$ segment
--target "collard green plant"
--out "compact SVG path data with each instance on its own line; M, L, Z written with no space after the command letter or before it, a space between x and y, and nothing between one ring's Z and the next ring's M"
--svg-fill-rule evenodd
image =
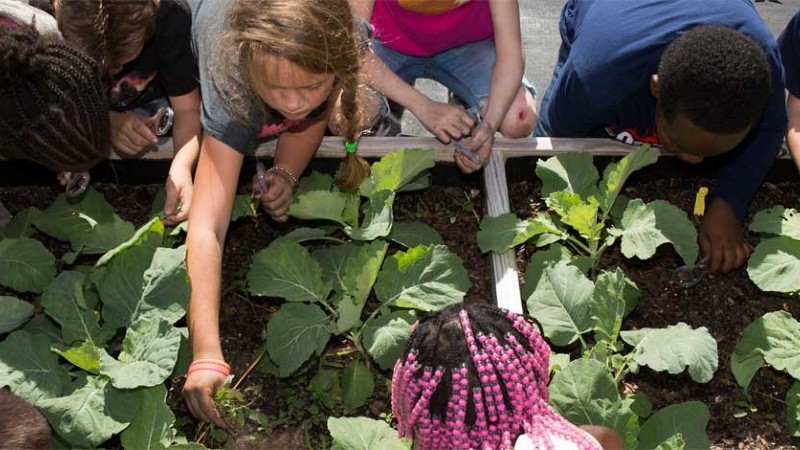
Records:
M684 212L664 201L658 200L649 203L620 196L624 183L633 172L657 161L657 150L642 146L606 168L601 178L593 163L591 155L584 153L566 153L538 162L536 172L542 183L542 196L548 209L538 213L533 218L519 219L512 214L483 218L477 242L483 251L502 252L527 242L541 250L533 253L524 275L523 298L529 312L541 325L544 334L553 345L563 347L579 342L581 358L569 362L569 354L554 358L556 373L550 385L552 402L564 415L577 423L605 425L614 428L623 437L627 449L636 449L645 441L649 448L707 441L704 431L708 412L688 404L674 405L672 410L663 409L651 418L685 414L697 421L672 428L648 426L649 421L639 423L650 415L650 407L643 393L621 395L618 388L625 377L643 367L670 373L688 372L696 382L709 382L717 368L717 344L704 327L694 329L682 323L662 329L623 330L623 320L636 306L639 294L637 286L620 269L600 270L598 266L604 252L618 241L624 257L651 258L661 244L670 243L687 265L695 263L698 253L695 229Z
M749 228L752 231L763 234L767 237L758 244L748 262L747 270L751 280L761 289L765 291L794 294L800 291L800 214L794 209L787 209L782 206L777 206L770 209L761 211L754 216Z
M519 219L510 213L495 217L486 217L482 220L478 237L478 244L482 251L502 252L529 241L537 247L544 247L554 243L561 243L578 265L588 265L594 272L602 255L608 247L619 241L624 257L646 259L654 256L657 246L670 242L686 264L694 264L698 254L695 229L684 212L662 200L645 203L638 199L630 200L620 195L623 185L633 172L656 162L658 150L645 146L636 149L620 160L607 166L601 179L593 164L592 157L589 153L565 153L538 162L536 172L542 183L541 195L548 209L538 213L532 218Z
M173 377L183 333L173 325L184 316L188 305L189 287L184 261L186 248L163 248L165 229L157 217L137 230L119 218L96 191L91 190L77 202L61 197L41 214L27 209L2 230L5 237L0 243L0 261L14 267L19 258L3 259L21 245L29 246L28 270L3 271L6 286L18 291L40 292L41 313L35 315L31 304L12 297L0 297L0 332L11 332L0 344L0 387L6 387L33 404L42 412L65 445L71 448L93 448L119 434L123 448L148 449L179 447L189 445L176 429L175 418L166 402L167 390L164 382ZM104 253L92 266L68 267L56 276L53 256L32 238L30 222L40 231L71 243L74 252L64 258L68 266L78 254Z
M320 393L337 392L347 408L363 405L371 395L375 383L369 368L373 361L383 369L391 369L415 319L415 311L434 311L462 300L469 286L467 273L460 259L441 244L441 238L431 228L419 223L395 223L392 210L396 192L412 187L416 189L427 186L427 170L434 165L434 151L407 149L392 153L372 165L372 175L362 183L358 194L348 194L337 190L331 176L315 173L301 180L290 215L319 223L317 228L301 228L277 239L255 256L248 277L250 293L257 295L283 298L286 302L267 324L266 343L268 355L280 377L290 376L315 355L323 355L330 339L337 335L349 340L357 351L356 356L340 371L324 366L312 383Z
M764 315L746 327L731 356L731 369L739 385L746 393L754 377L759 369L767 364L777 370L785 372L794 378L794 382L786 394L786 401L787 409L786 422L792 436L800 438L800 388L800 323L787 312L783 311L776 311Z

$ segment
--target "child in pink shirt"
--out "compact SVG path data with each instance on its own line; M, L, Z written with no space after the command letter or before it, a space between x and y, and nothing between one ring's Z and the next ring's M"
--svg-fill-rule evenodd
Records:
M372 117L387 116L389 112L381 96L409 109L429 131L445 144L471 135L465 142L467 148L478 155L474 160L455 152L455 162L466 173L480 169L488 160L495 132L499 131L506 137L519 138L531 135L536 119L534 89L523 77L524 64L521 41L518 2L513 0L356 0L352 4L357 15L370 22L374 31L374 39L363 65L371 88L379 94L371 106ZM446 103L433 101L415 89L412 84L419 78L428 78L440 82L453 92L469 110ZM330 128L336 129L335 119Z

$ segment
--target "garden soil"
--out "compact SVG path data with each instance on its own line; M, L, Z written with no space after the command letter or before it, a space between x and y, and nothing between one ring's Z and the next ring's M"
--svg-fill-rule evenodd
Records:
M730 372L730 355L744 328L767 311L786 310L800 320L800 299L760 292L750 281L744 268L727 275L708 277L691 289L678 288L672 281L673 270L682 263L671 248L662 248L648 261L622 259L618 252L608 251L601 266L608 267L620 266L637 284L641 294L638 306L623 324L623 329L665 326L683 322L695 327L706 327L718 342L720 366L711 383L697 384L686 375L659 374L645 368L627 380L624 390L645 392L656 409L682 401L703 401L710 409L708 432L715 449L798 449L798 440L789 438L786 428L784 396L793 380L784 374L767 367L760 370L751 384L749 405ZM225 354L237 374L242 374L262 348L265 322L279 307L279 301L247 295L245 278L253 254L279 236L298 226L298 220L278 225L261 215L232 223L227 239L224 258L224 287L221 314L221 330ZM461 258L468 270L472 286L464 300L470 302L492 302L492 283L488 257L477 250L476 238L484 200L478 180L473 179L457 186L434 185L430 190L399 194L395 206L395 220L420 220L434 227L442 236L446 245ZM665 199L690 212L697 189L710 183L704 178L666 178L629 183L624 194L646 200ZM123 218L139 226L149 220L150 206L159 185L124 186L98 183L99 189ZM32 205L44 207L52 202L60 192L54 186L0 187L0 199L12 214ZM287 383L254 370L244 385L257 385L261 388L252 405L274 418L287 408L285 395L274 395ZM800 208L800 182L765 183L750 208L756 211L776 205ZM542 206L539 200L539 186L536 182L518 181L509 186L511 210L521 217L530 216ZM389 410L386 382L377 382L375 399L367 406L351 413L378 417ZM190 437L197 428L180 400L180 380L176 380L171 395L176 411ZM68 249L67 245L38 235L59 259ZM521 272L530 256L531 248L521 248L518 257ZM759 238L750 235L750 241L756 245ZM284 428L291 434L292 426L288 422Z

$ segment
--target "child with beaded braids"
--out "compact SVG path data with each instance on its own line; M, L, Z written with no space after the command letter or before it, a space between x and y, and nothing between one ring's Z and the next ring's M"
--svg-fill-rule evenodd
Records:
M245 155L252 154L261 140L277 137L274 165L266 171L264 183L254 183L254 194L274 221L285 221L297 181L320 145L334 101L341 91L343 101L348 107L342 113L346 139L354 144L361 129L362 113L356 100L360 55L366 45L357 30L347 0L194 0L191 4L193 11L193 39L201 74L203 139L195 177L194 206L190 212L187 240L187 264L191 285L188 325L194 357L183 390L189 409L198 419L224 427L225 423L214 406L213 394L222 386L231 370L224 360L219 331L219 318L223 246ZM354 153L348 152L345 169L337 176L337 182L344 190L355 190L368 172L369 166Z
M0 126L0 154L3 158L28 160L42 165L55 172L77 172L87 170L107 156L110 146L106 97L100 81L98 66L89 56L53 37L44 37L31 25L18 21L19 17L0 13Z
M398 422L399 436L413 438L417 449L573 449L581 450L622 449L623 445L618 435L609 428L593 426L576 427L548 406L549 359L550 349L533 325L526 317L490 306L478 304L457 304L425 317L416 324L394 369L392 384L392 411Z

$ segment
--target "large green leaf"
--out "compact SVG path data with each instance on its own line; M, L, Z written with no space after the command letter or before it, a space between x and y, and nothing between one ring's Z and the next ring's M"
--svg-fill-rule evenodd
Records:
M418 245L435 245L444 243L441 236L433 227L421 222L416 221L412 222L394 222L388 238L393 241L408 248L414 247Z
M776 311L764 315L746 327L740 340L736 345L731 356L731 369L739 385L746 391L753 377L760 367L767 362L778 370L784 370L796 379L800 379L800 323L785 311Z
M749 260L747 270L751 280L763 291L790 293L800 291L800 241L787 237L781 236L763 241L758 245Z
M94 188L90 188L79 200L69 199L63 194L58 197L54 203L34 220L34 225L41 231L62 241L69 241L74 252L85 253L102 253L114 248L128 239L135 231L133 225L119 217L105 199Z
M670 405L656 412L642 425L639 437L639 449L655 448L675 435L680 434L686 449L707 449L711 446L705 430L709 419L708 407L703 402L686 402L684 403Z
M606 217L608 215L627 179L633 172L656 162L658 157L658 150L649 146L642 146L635 149L618 162L609 164L604 171L603 178L599 185L600 192L599 197L601 209Z
M382 370L390 370L402 353L402 347L410 335L412 324L416 321L416 317L412 315L413 311L394 311L387 314L383 314L379 317L368 322L363 330L363 345Z
M796 380L795 381L786 394L787 414L786 421L791 437L800 437L800 381Z
M512 213L506 213L496 217L487 216L482 219L477 236L477 243L482 252L489 252L502 253L539 235L546 233L560 233L546 216L539 216L530 220L520 220Z
M527 299L537 288L546 268L562 261L567 262L571 260L572 256L569 250L565 247L559 244L553 244L546 250L539 250L533 253L524 273L524 283L522 287L522 297Z
M177 360L181 337L179 332L168 320L161 318L143 318L138 319L129 326L122 344L122 349L117 360L112 357L104 350L101 355L100 372L111 379L113 386L120 389L131 389L144 386L149 387L163 383L170 375Z
M393 222L393 205L395 197L395 192L388 190L382 190L373 193L369 198L364 209L364 216L363 221L360 227L354 227L346 226L345 231L353 240L368 241L387 236L391 230Z
M28 207L15 215L8 224L0 228L0 238L16 238L29 237L35 233L36 231L33 226L33 220L41 214L41 210L34 207Z
M614 343L618 338L626 308L625 293L633 283L618 266L614 271L604 271L598 276L593 294L593 301L590 308L595 325L595 333L598 340L604 340Z
M84 448L98 446L127 427L135 415L141 404L141 391L126 392L115 389L105 379L90 377L87 385L64 397L42 400L36 404L59 435L70 443L75 448Z
M20 300L14 297L4 296L0 296L0 334L9 332L17 328L29 320L33 313L34 308L31 303Z
M145 245L151 248L154 248L159 245L165 230L164 225L158 217L153 217L152 219L135 231L133 235L127 240L114 248L108 251L96 262L94 267L97 269L105 266L118 255L133 247Z
M42 399L57 397L63 395L69 388L71 383L70 378L66 370L58 364L58 356L50 351L50 342L47 337L20 330L12 333L0 343L0 387L7 386L17 395L32 403L36 403Z
M657 247L664 243L671 243L686 265L694 265L698 256L697 234L694 226L683 211L663 200L657 200L647 204L640 199L633 199L628 205L623 215L620 229L611 228L608 232L614 236L622 236L621 248L623 255L629 258L636 257L643 259L648 259L654 255Z
M325 312L316 305L300 303L287 303L270 319L267 325L267 348L270 358L279 368L278 374L282 377L289 376L298 368L314 353L322 354L331 335L328 330L329 324L329 319Z
M62 349L55 347L50 349L77 367L93 374L99 374L100 370L100 361L101 349L91 341L87 340L81 343L68 348Z
M406 252L396 252L391 258L387 258L375 284L375 293L381 303L388 304L393 302L399 307L415 308L426 311L434 311L462 301L470 285L468 275L460 258L443 245L420 246L410 249Z
M628 402L622 401L615 382L605 365L597 361L588 359L579 359L569 363L554 375L549 386L550 398L550 404L569 421L578 425L599 425L614 428L625 441L635 443L638 424L635 414L631 410Z
M590 309L594 286L590 280L576 267L560 261L556 266L545 269L545 274L536 290L527 300L527 307L530 315L537 319L542 326L544 333L555 346L565 346L577 340L580 335L592 329L594 325Z
M682 322L662 329L647 328L631 331L624 331L620 333L621 338L630 345L635 347L633 351L634 359L639 365L647 366L656 371L666 371L672 374L678 374L688 367L688 371L692 379L698 382L703 383L710 381L718 366L717 343L705 327L694 329Z
M301 245L291 242L274 242L268 247L255 255L248 274L249 289L251 294L284 298L289 301L305 301L318 302L326 300L331 290L332 282L323 278L323 272L319 263Z
M299 244L308 241L319 240L330 234L331 230L322 228L314 228L300 227L275 239L275 241L280 241L293 242Z
M144 314L162 317L173 323L184 316L188 308L189 290L188 279L185 266L185 246L174 249L152 247L150 241L160 239L153 234L147 243L130 248L109 262L97 284L100 295L104 305L103 314L107 327L124 327Z
M174 439L176 432L171 428L176 419L170 408L166 403L167 392L165 385L161 384L150 388L142 389L141 394L141 405L127 428L121 434L122 447L126 449L149 450L158 450L165 449Z
M327 425L333 439L332 450L411 450L411 441L398 438L396 431L389 426L386 422L364 417L341 418L329 417Z
M760 211L755 214L749 227L751 231L789 237L800 241L800 215L797 210L791 208L787 209L782 206L776 206L770 209Z
M0 284L19 292L31 292L40 293L52 282L55 277L56 272L54 256L38 241L28 238L18 238L14 239L0 239Z
M342 375L342 394L343 406L346 408L356 408L364 405L371 396L374 390L374 378L372 373L366 365L360 359L353 359L347 365Z
M587 198L596 192L596 185L599 175L593 163L593 159L591 153L577 152L570 152L557 155L537 162L536 174L542 182L542 189L541 196L544 198L557 191L566 191Z
M74 342L87 340L102 346L105 340L101 332L97 314L91 310L87 310L84 295L84 282L86 277L82 273L71 271L61 272L58 277L44 292L42 296L42 305L46 313L61 326L64 343L70 344Z
M344 226L346 223L342 216L351 194L347 194L339 191L319 190L313 190L296 196L294 201L289 210L288 214L299 219L314 220L320 219L334 221Z
M53 203L34 220L34 225L42 232L62 241L69 241L74 251L81 249L92 233L95 226L99 223L109 223L114 221L115 214L112 206L91 186L80 199L76 200L67 198L65 194L61 194Z
M433 167L435 163L435 151L428 149L401 149L385 156L379 161L372 165L370 177L363 181L360 187L360 195L369 197L375 192L386 189L396 192L406 184L417 179L422 172Z
M60 329L45 315L41 314L37 314L28 322L21 329L27 331L32 334L39 335L47 338L51 344L63 344L63 337Z

